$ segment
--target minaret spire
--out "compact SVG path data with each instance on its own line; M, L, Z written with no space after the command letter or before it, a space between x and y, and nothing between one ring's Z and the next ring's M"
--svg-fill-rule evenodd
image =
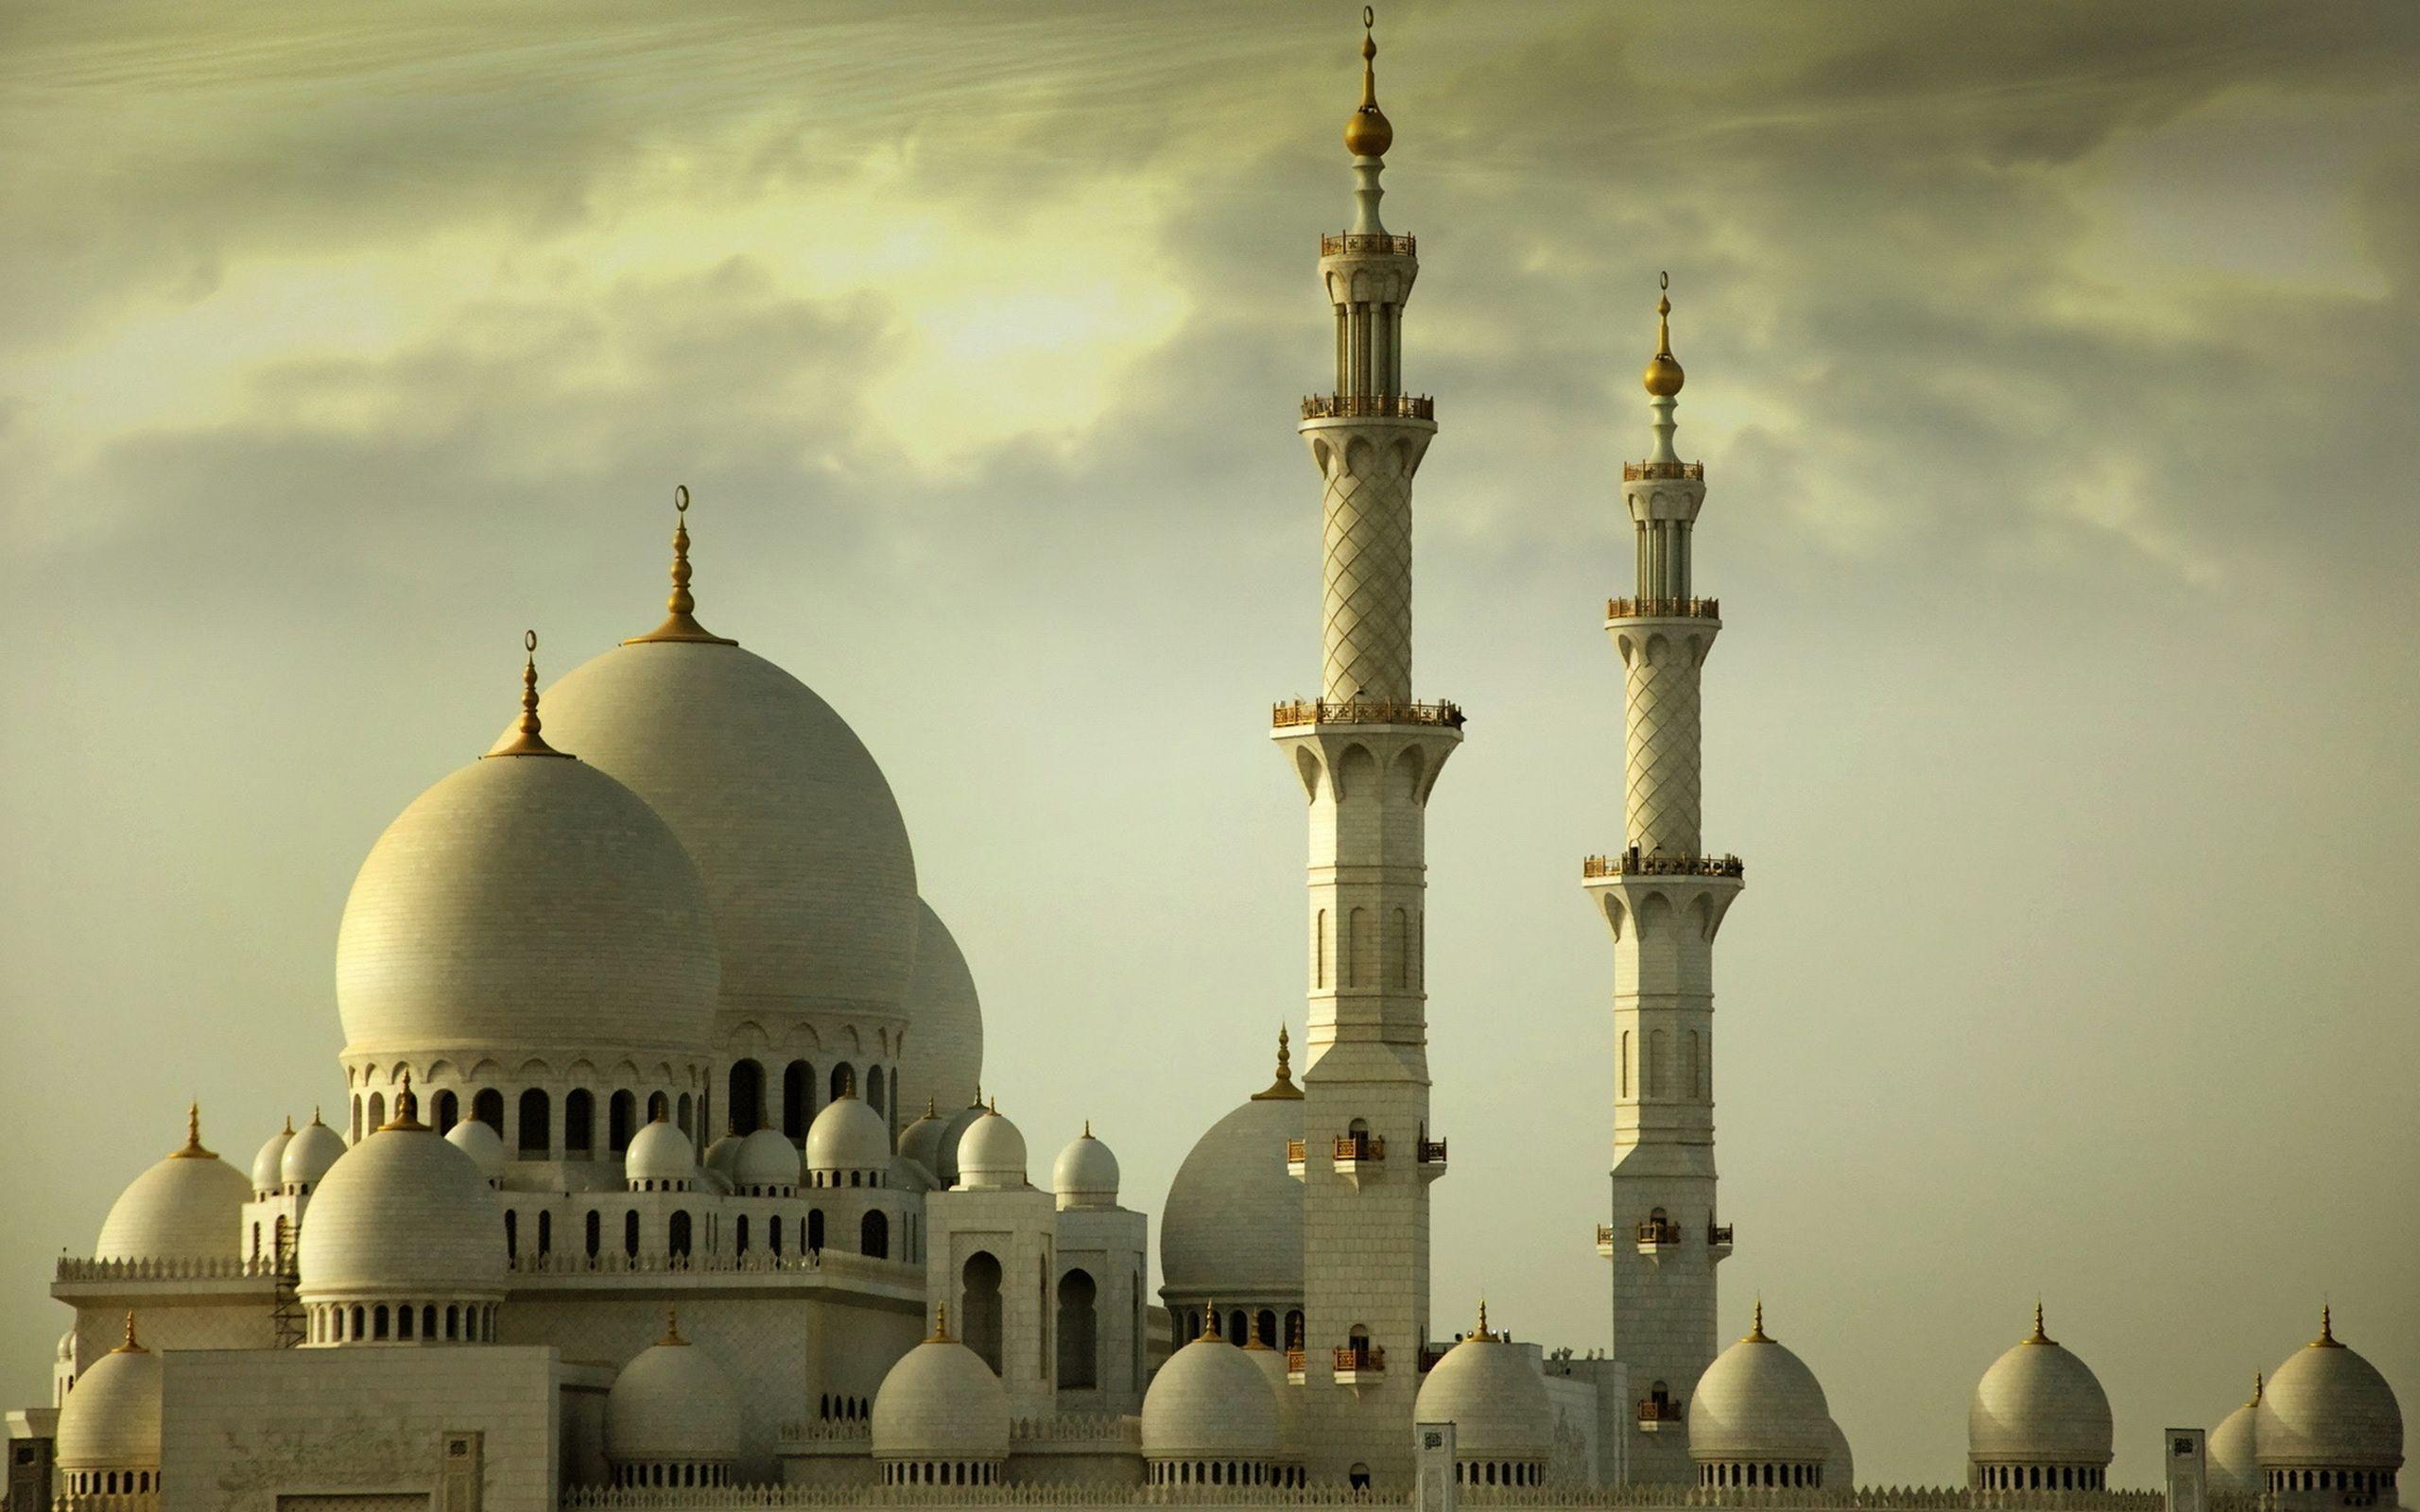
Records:
M1383 157L1393 142L1392 125L1376 102L1374 77L1374 11L1366 4L1363 9L1365 35L1361 48L1364 69L1361 100L1346 123L1342 139L1354 161L1356 179L1356 214L1351 234L1386 234L1379 215Z
M517 724L515 733L486 753L487 758L509 757L555 757L568 759L566 753L556 750L543 739L534 654L538 640L536 630L530 629L525 635L526 662L523 681L522 714Z

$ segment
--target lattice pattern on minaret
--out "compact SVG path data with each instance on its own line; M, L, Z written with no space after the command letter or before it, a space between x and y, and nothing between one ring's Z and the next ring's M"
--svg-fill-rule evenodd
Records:
M1628 704L1626 780L1629 842L1645 854L1692 855L1697 852L1701 831L1701 745L1698 645L1694 639L1640 627L1624 643Z
M1411 529L1409 479L1391 457L1357 438L1347 444L1328 466L1324 500L1323 696L1330 700L1371 699L1408 701L1411 698Z

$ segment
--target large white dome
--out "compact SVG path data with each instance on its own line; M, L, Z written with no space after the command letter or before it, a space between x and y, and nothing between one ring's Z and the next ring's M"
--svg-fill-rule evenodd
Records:
M2033 1333L2003 1353L1978 1383L1969 1407L1970 1459L1979 1465L2107 1467L2113 1457L2114 1429L2108 1399L2093 1372L2077 1356L2048 1337L2037 1307Z
M702 1058L712 1048L717 972L714 930L699 872L671 831L640 797L586 761L524 754L475 760L424 792L385 832L361 868L345 908L337 947L337 993L349 1056L448 1057L636 1053Z
M730 1379L708 1351L683 1340L675 1323L668 1325L666 1337L632 1359L617 1375L607 1400L604 1446L609 1459L623 1465L654 1463L695 1464L724 1463L736 1459L741 1449L740 1402Z
M917 944L917 891L908 835L887 781L859 738L825 701L780 667L732 644L649 640L621 645L574 669L546 692L544 704L549 739L633 788L667 821L701 871L722 960L720 1001L726 1022L817 1011L902 1013Z
M1263 1370L1242 1349L1207 1333L1170 1356L1152 1379L1144 1400L1140 1421L1144 1458L1161 1462L1237 1461L1262 1466L1280 1459L1281 1444L1276 1400Z
M1706 1369L1686 1405L1688 1447L1692 1457L1702 1462L1772 1462L1822 1465L1831 1452L1831 1421L1827 1400L1813 1372L1795 1353L1764 1333L1760 1303L1753 1332L1721 1352Z
M919 899L914 967L907 1005L909 1024L898 1071L900 1107L955 1108L975 1100L981 1081L984 1041L980 1004L973 975L953 936L930 905Z
M323 1177L304 1219L299 1247L299 1294L307 1302L400 1298L416 1301L501 1297L506 1285L507 1261L501 1201L472 1156L412 1119L408 1091L397 1119L354 1145Z
M198 1108L190 1111L186 1145L144 1170L123 1192L108 1212L94 1249L96 1259L200 1261L236 1258L240 1252L241 1209L253 1191L247 1176L200 1145Z
M1449 1349L1420 1383L1415 1417L1421 1422L1449 1421L1455 1423L1457 1459L1543 1464L1552 1452L1553 1412L1539 1366L1527 1350L1488 1331L1483 1308L1478 1330Z
M2405 1430L2398 1402L2384 1378L2367 1360L2333 1338L2331 1315L2324 1310L2321 1334L2271 1372L2257 1410L2257 1454L2263 1468L2389 1469L2400 1467Z
M1171 1183L1160 1226L1165 1293L1173 1297L1270 1302L1301 1297L1304 1282L1303 1187L1287 1171L1286 1143L1303 1134L1301 1095L1281 1063L1278 1081L1225 1115L1197 1141Z
M871 1414L872 1452L876 1460L925 1462L979 1462L1005 1459L1010 1444L1010 1407L1003 1383L978 1355L937 1327L936 1334L904 1355L888 1372L876 1395Z
M54 1452L61 1471L159 1469L161 1461L163 1392L160 1356L137 1344L131 1314L128 1317L126 1342L87 1367L60 1406Z

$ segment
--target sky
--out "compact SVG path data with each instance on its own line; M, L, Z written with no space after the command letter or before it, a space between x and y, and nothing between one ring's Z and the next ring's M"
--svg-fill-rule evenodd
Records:
M1620 844L1620 680L1600 602L1630 586L1618 463L1644 455L1656 273L1671 273L1683 454L1707 463L1696 576L1726 621L1704 684L1706 837L1749 867L1716 955L1723 1334L1752 1307L1819 1372L1868 1484L1961 1481L1966 1394L2042 1302L2113 1398L2120 1484L2153 1484L2160 1428L2216 1423L2334 1307L2338 1332L2420 1407L2420 679L2411 633L2420 295L2420 15L2410 4L1390 4L1378 20L1391 228L1421 238L1404 362L1441 417L1417 489L1417 692L1464 705L1468 736L1429 803L1431 1068L1453 1170L1432 1189L1439 1327L1476 1310L1552 1347L1607 1343L1611 945L1580 887L1579 858ZM1320 500L1293 406L1331 379L1315 237L1346 221L1357 5L186 5L17 2L0 19L0 517L9 588L0 598L0 1097L20 1171L0 1250L0 1381L9 1402L46 1401L54 1257L87 1252L115 1192L181 1140L189 1097L214 1147L243 1161L285 1114L340 1099L332 945L351 877L384 825L511 716L526 627L550 678L660 618L672 486L690 487L700 615L825 695L881 760L911 826L921 884L971 958L987 1012L987 1081L1043 1160L1088 1117L1122 1159L1128 1204L1154 1212L1193 1136L1267 1079L1277 1026L1302 1024L1302 798L1266 735L1269 702L1316 691Z

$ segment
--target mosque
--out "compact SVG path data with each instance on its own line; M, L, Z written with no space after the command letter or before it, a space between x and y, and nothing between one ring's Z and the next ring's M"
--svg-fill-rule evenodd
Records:
M209 1150L197 1108L181 1145L125 1187L88 1254L60 1261L51 1293L75 1317L58 1344L52 1403L10 1413L9 1512L455 1512L876 1504L1455 1504L2109 1509L2395 1507L2404 1438L2395 1395L2329 1319L2214 1431L2170 1430L2164 1489L2112 1489L2112 1411L2095 1374L2035 1317L1974 1388L1962 1484L1931 1492L1862 1488L1822 1383L1764 1316L1736 1343L1717 1338L1717 1276L1736 1239L1718 1209L1713 1121L1712 949L1745 871L1701 836L1700 684L1720 607L1697 593L1691 536L1709 481L1674 445L1682 373L1660 301L1645 457L1623 468L1621 500L1635 526L1635 583L1605 610L1626 700L1626 834L1581 871L1614 945L1612 1204L1595 1236L1609 1271L1611 1352L1556 1350L1431 1311L1428 1190L1450 1167L1428 1118L1425 975L1425 810L1466 730L1458 706L1415 696L1411 656L1411 482L1437 428L1431 399L1406 391L1403 315L1418 271L1416 240L1381 223L1381 173L1392 141L1365 37L1362 95L1344 130L1355 187L1351 228L1321 237L1319 274L1336 325L1335 386L1303 402L1299 427L1323 490L1321 693L1274 707L1270 732L1309 816L1302 1070L1281 1034L1273 1076L1200 1137L1161 1209L1156 1297L1146 1213L1127 1205L1110 1146L1072 1129L1046 1170L981 1075L985 1030L975 979L943 920L920 899L909 833L879 765L840 715L805 685L700 620L684 512L675 526L668 617L540 690L533 636L518 716L492 747L411 800L362 862L336 942L343 1094L276 1128L243 1165Z

